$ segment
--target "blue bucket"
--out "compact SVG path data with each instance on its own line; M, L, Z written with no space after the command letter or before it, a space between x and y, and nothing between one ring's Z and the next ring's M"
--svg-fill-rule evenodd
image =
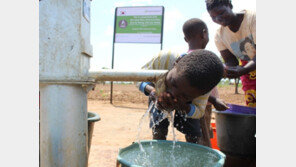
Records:
M257 108L244 106L232 104L227 104L229 108L230 109L225 110L227 111L222 111L221 114L222 112L226 114L228 113L235 114L252 115L256 115L256 109Z

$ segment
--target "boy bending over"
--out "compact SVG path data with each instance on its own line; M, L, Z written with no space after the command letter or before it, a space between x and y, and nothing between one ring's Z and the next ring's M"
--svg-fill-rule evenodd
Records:
M219 58L212 52L203 49L199 49L193 51L179 59L166 74L161 77L155 84L144 82L140 85L140 89L144 91L145 94L150 96L150 100L157 101L157 105L156 108L151 110L151 114L150 127L152 127L153 133L153 139L162 140L166 140L166 135L167 137L169 123L168 119L163 119L163 111L171 111L175 110L174 127L184 134L187 142L198 143L199 139L201 135L199 118L200 118L204 115L206 106L212 89L218 84L222 77L224 68ZM158 62L160 62L161 58L160 56ZM169 63L171 59L167 59Z

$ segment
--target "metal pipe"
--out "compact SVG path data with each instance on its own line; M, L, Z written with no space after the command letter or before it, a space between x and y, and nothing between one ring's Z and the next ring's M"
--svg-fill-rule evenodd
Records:
M89 76L90 78L95 80L96 81L149 81L151 82L156 81L156 78L161 75L167 72L169 70L135 70L131 71L125 70L117 70L111 69L113 70L108 70L104 69L104 70L95 71L93 72L89 72Z

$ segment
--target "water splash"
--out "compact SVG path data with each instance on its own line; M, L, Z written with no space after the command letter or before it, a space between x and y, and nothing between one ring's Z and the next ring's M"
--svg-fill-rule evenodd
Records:
M154 129L154 127L164 120L169 117L169 112L165 110L161 110L161 111L162 117L161 119L156 121L157 122L154 122L153 115L151 114L150 119L151 117L152 123L152 124L151 128ZM153 111L150 113L153 113L156 111L154 110L160 110L160 109L157 108L157 100L155 103L153 102L150 103L151 106L151 103L154 107L153 106ZM154 130L153 133L155 133ZM151 108L150 110L152 110Z
M140 141L140 134L142 126L142 124L144 120L144 119L148 114L149 116L149 113L151 110L153 106L153 102L151 102L148 109L141 118L138 126L138 131L137 138L136 140L139 145L141 151L144 152L145 152L145 151Z
M173 137L173 150L175 148L175 144L177 140L176 137L176 135L174 125L174 117L175 119L174 114L175 116L174 112L170 112L170 119L169 120L171 125Z
M137 138L136 140L142 153L142 154L137 155L137 159L141 158L138 156L140 156L145 159L144 162L143 166L151 166L151 164L152 162L148 160L152 155L147 153L147 152L144 148L141 143L140 136L143 122L146 116L149 115L149 114L155 112L156 108L158 110L156 106L157 106L157 100L155 103L152 101L151 100L149 107L142 117L141 118L138 127L138 131ZM172 131L173 139L172 151L170 151L170 157L172 161L174 161L176 160L174 152L177 139L176 140L176 135L174 125L174 110L173 112L169 112L164 110L162 110L162 117L161 119L154 122L153 115L151 114L150 117L152 121L152 129L153 131L155 126L155 125L159 125L160 122L166 119L168 119L169 120ZM154 147L151 141L150 145L150 149L153 149ZM174 163L172 163L172 167L176 167ZM155 133L154 131L152 132Z
M138 127L138 132L136 140L140 148L140 152L130 155L128 159L135 164L140 165L145 167L168 166L173 167L177 167L181 165L184 166L190 166L193 164L197 164L197 166L202 166L206 167L211 166L216 163L216 158L215 154L202 152L198 154L191 152L190 149L185 151L180 145L176 145L177 139L174 126L175 113L176 111L169 112L164 110L161 111L163 115L161 119L154 122L152 113L151 115L152 125L152 131L156 125L158 125L162 121L167 118L169 120L173 137L173 141L170 145L169 149L159 149L163 146L161 145L154 146L156 145L151 142L149 143L149 147L145 146L145 150L141 142L140 137L142 126L144 120L149 114L154 112L157 108L157 100L155 103L151 100L149 107L140 120ZM165 158L159 158L164 156L168 156ZM191 156L182 156L188 154ZM186 116L184 119L186 120Z
M173 144L171 153L170 158L171 156L172 161L176 161L175 154L176 137L176 135L174 125L174 117L175 119L174 114L175 116L174 112L170 112L170 115L169 120L172 131L173 139ZM172 167L176 167L176 164L174 163L172 163Z
M175 146L176 140L177 142L176 135L174 125L174 118L175 112L173 111L169 112L165 110L161 110L162 114L162 118L161 119L156 121L155 123L153 117L153 116L151 113L150 119L151 117L152 123L152 129L153 131L155 126L155 125L159 125L159 123L166 119L168 119L169 120L172 131L173 139L173 149ZM156 106L157 106L157 100L154 104L154 102L151 102L148 110L147 111L149 110L149 113L152 109L152 105L154 106L153 109L152 114L157 109L158 110ZM154 131L152 132L155 133Z

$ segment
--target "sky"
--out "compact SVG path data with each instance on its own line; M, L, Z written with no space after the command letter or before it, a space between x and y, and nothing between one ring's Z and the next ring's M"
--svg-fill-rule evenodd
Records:
M90 63L90 71L100 70L104 67L111 68L113 39L113 33L115 9L116 7L135 6L164 6L165 10L164 15L163 40L163 50L172 49L181 52L186 52L188 48L187 44L184 40L182 29L183 23L189 19L194 18L200 18L207 24L209 31L209 42L206 49L210 50L220 56L214 42L214 36L216 31L220 26L212 21L206 9L205 0L125 0L91 0L91 43L93 47L93 56ZM139 69L155 55L160 51L160 44L137 44L115 43L114 48L114 69L125 70L135 70ZM256 10L256 0L232 0L233 7L233 11L237 12L245 9Z

